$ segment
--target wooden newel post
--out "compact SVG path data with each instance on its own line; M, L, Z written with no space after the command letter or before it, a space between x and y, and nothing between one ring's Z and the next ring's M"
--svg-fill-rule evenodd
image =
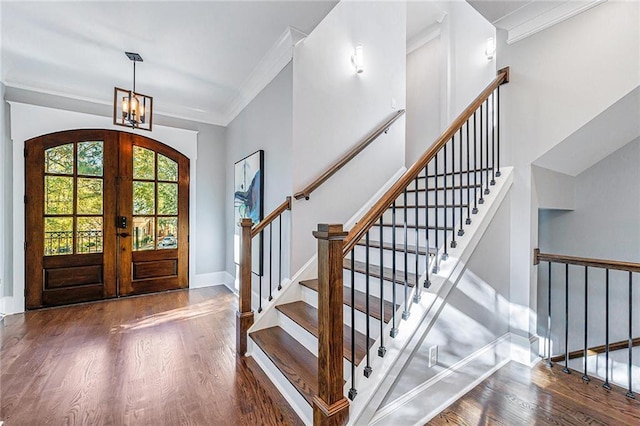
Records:
M349 413L349 400L344 396L343 351L343 249L344 239L347 234L341 225L318 224L318 229L314 234L318 241L318 391L313 400L313 411L314 425L344 425L348 419Z
M237 336L236 343L237 355L244 356L247 350L247 332L253 323L254 318L254 314L251 308L252 284L252 277L251 273L252 263L252 241L251 230L254 222L249 218L243 218L240 223L241 229L240 237L239 280L239 296L238 309L236 317L236 322Z

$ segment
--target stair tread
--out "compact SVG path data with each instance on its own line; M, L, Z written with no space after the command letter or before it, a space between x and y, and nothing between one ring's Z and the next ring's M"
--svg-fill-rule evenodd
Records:
M370 315L380 321L380 299L374 296L369 296L370 311ZM355 309L366 313L366 294L355 289ZM386 300L384 302L384 322L387 323L392 319L393 303ZM312 279L300 281L300 284L317 292L318 290L318 279ZM344 304L348 306L352 306L351 292L351 288L345 286L343 290L343 296ZM396 305L396 309L398 309L400 305Z
M392 243L382 242L383 250L394 250ZM369 246L372 248L380 248L380 241L371 241L370 239ZM407 245L407 252L412 254L416 254L416 247L413 245ZM396 244L395 251L404 252L404 244ZM426 255L426 248L419 246L418 249L418 254L422 255ZM366 247L366 243L364 239L360 241L355 245ZM432 248L430 250L432 256L436 249Z
M416 282L415 274L410 273L406 273L402 270L396 269L395 283L404 284L405 275L407 275L407 283L409 287L414 287ZM380 278L380 266L371 264L369 266L369 275L376 278ZM355 272L366 274L366 262L356 261L354 262ZM383 277L385 281L392 281L393 275L393 269L385 267L383 270ZM351 259L344 258L343 263L343 268L347 270L351 270Z
M317 338L318 336L318 310L312 306L302 301L298 301L276 306L276 308L306 330ZM366 336L355 330L355 361L356 365L360 363L366 354ZM351 335L352 331L351 327L344 325L344 343L343 347L344 351L343 355L348 361L352 361L352 357L351 346L352 342ZM369 338L369 347L373 346L376 340Z
M250 337L256 343L288 380L300 393L310 405L313 405L313 398L317 391L318 363L317 357L281 328L277 326L275 326L250 333Z

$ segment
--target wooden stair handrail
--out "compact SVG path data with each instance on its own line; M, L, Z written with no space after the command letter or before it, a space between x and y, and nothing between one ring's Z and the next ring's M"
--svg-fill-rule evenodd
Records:
M402 109L393 114L393 116L383 124L377 128L341 158L333 165L306 187L302 190L293 195L296 200L304 199L302 198L309 200L310 194L361 152L371 143L383 133L385 133L392 124L401 116L406 112Z
M252 238L259 234L262 231L286 210L291 210L291 197L287 196L285 201L280 205L266 217L261 221L253 226L251 230L251 236Z
M404 174L358 222L351 230L344 241L343 255L346 256L365 235L369 230L379 219L397 197L401 195L404 190L419 174L435 156L445 144L449 142L455 134L473 114L488 98L494 91L499 86L509 81L509 68L507 67L498 71L497 76L480 94L456 119L439 137L411 168Z
M570 256L554 254L541 253L537 247L534 251L534 265L538 265L542 261L546 261L554 263L559 263L583 266L593 267L605 269L633 272L640 272L640 263L618 261Z

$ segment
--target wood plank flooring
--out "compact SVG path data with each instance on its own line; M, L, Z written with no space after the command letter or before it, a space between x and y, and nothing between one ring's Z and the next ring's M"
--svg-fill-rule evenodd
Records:
M627 398L623 389L617 388L608 391L602 387L602 381L592 378L590 383L583 382L581 378L582 374L575 372L569 375L561 372L562 366L557 365L549 370L542 362L532 369L514 362L510 362L442 412L427 424L432 425L477 425L481 424L514 425L640 425L640 401Z
M235 296L223 286L194 289L31 312L6 317L0 331L0 417L5 426L54 424L81 425L280 425L303 424L294 412L252 359L237 359L235 353Z

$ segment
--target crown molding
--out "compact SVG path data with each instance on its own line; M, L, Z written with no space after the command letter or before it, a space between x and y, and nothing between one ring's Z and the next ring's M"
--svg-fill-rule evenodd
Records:
M406 54L408 55L421 47L437 38L441 35L441 31L440 24L436 23L436 24L431 25L411 39L406 41Z
M496 27L506 30L508 34L507 40L507 44L511 44L521 40L566 20L598 5L608 0L586 0L584 1L565 1L559 4L555 3L539 1L531 1L524 6L509 14L493 22Z
M224 127L228 125L287 65L293 58L293 47L308 35L292 27L286 29L249 75L242 83L235 97L229 102L223 122Z

